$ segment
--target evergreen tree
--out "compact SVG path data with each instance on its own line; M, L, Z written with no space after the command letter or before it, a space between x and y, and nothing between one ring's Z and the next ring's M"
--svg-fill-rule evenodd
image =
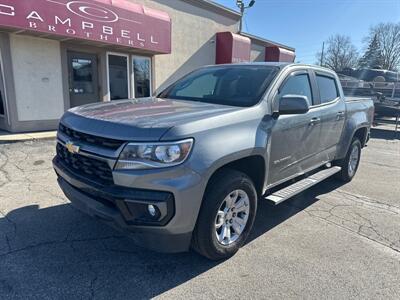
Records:
M359 62L359 66L362 68L373 68L382 67L382 57L380 44L377 36L376 33L370 41L367 49L364 54L361 58Z

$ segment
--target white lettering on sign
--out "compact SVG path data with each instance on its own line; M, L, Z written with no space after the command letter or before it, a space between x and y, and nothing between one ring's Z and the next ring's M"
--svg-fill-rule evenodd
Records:
M95 4L82 1L72 1L67 3L67 7L69 11L83 18L88 19L92 21L105 22L115 22L119 19L118 15L109 9Z
M142 39L139 32L138 34L137 32L137 40L139 41L143 41L144 43L145 39Z
M38 12L34 11L32 11L26 18L27 20L32 19L36 19L42 21L40 22L44 22L43 18L40 16Z
M130 38L130 31L126 30L121 30L121 37L126 38Z
M77 34L75 33L77 32L73 29L69 28L66 30L66 33L73 35Z
M31 21L30 23L29 21L29 27L32 28L37 28L37 23Z
M151 43L154 44L158 44L158 42L154 40L154 38L155 37L151 36Z
M2 4L0 0L0 25L8 26L9 24L18 28L24 28L42 32L48 32L53 34L66 35L71 35L80 38L102 41L133 47L138 47L145 48L149 46L158 47L165 47L162 40L159 41L156 36L148 33L145 27L133 27L131 23L142 24L142 22L120 18L115 12L106 7L84 1L69 1L64 4L65 10L51 10L57 13L50 16L45 9L51 4L43 0L39 0L35 1L35 9L30 8L33 7L22 3L30 3L31 0L18 0L15 5ZM11 23L8 17L13 18ZM113 23L119 21L115 26Z
M69 18L65 19L64 21L62 20L57 16L55 16L55 23L56 25L59 24L65 25L66 23L70 28L72 24L71 23L71 19Z
M103 26L103 32L104 34L113 35L113 28L108 26Z
M11 6L3 4L0 4L0 14L5 15L11 16L15 16L15 8Z
M87 22L83 21L82 24L82 29L86 29L88 28L92 29L94 28L94 24L92 23Z

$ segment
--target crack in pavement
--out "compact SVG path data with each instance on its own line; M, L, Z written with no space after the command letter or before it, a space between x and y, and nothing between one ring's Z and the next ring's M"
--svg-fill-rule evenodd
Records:
M24 251L44 246L48 246L60 244L67 244L77 242L84 242L99 241L111 239L120 239L127 238L124 236L113 235L109 236L95 238L79 239L66 240L64 238L63 240L49 241L39 243L12 250L2 254L0 254L0 258L3 257L13 254L15 254Z
M358 201L365 205L370 206L374 208L378 208L390 211L398 215L400 215L400 206L391 205L391 204L384 203L375 199L365 196L353 193L340 189L336 189L333 193L338 193L344 195L346 198L348 200L357 202ZM356 199L354 199L350 198L352 197Z
M398 249L389 245L372 238L364 234L357 232L354 231L345 226L341 225L337 223L318 216L312 215L309 216L314 217L324 221L330 224L341 228L349 232L354 233L373 242L377 243L397 253L400 253L400 249Z
M400 254L400 239L391 240L383 233L378 230L379 225L375 222L361 214L359 211L352 210L362 208L368 210L375 210L377 209L385 213L388 213L394 216L400 216L400 208L364 196L351 193L338 189L331 192L330 195L333 199L327 198L321 199L313 205L307 208L297 206L292 203L287 203L286 205L299 209L299 211L304 211L308 216L319 219L339 227L380 244ZM342 200L350 202L348 203L331 204L337 200L334 194L339 194ZM323 206L328 204L329 208L319 207L318 204ZM345 208L345 210L341 212L340 208Z
M9 174L5 169L6 165L9 163L9 158L3 150L0 150L0 159L3 155L5 157L5 161L0 166L0 173L4 175L4 177L6 180L7 181L3 182L0 181L0 187L4 187L7 184L11 182L11 177Z

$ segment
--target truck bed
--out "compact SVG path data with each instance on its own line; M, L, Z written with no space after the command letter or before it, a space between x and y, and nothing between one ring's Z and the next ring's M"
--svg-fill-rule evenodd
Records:
M347 96L349 97L345 97L345 101L348 102L361 101L370 100L368 101L373 101L371 97L361 97Z

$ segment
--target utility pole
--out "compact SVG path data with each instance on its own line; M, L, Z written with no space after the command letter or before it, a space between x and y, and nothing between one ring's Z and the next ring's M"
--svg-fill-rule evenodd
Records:
M324 43L323 41L321 55L320 62L320 66L323 66L324 54Z
M244 14L245 10L254 6L255 2L255 0L252 0L250 1L248 6L245 5L243 1L244 0L236 0L236 4L240 10L241 17L240 18L239 29L239 33L243 32L242 31L243 22Z

